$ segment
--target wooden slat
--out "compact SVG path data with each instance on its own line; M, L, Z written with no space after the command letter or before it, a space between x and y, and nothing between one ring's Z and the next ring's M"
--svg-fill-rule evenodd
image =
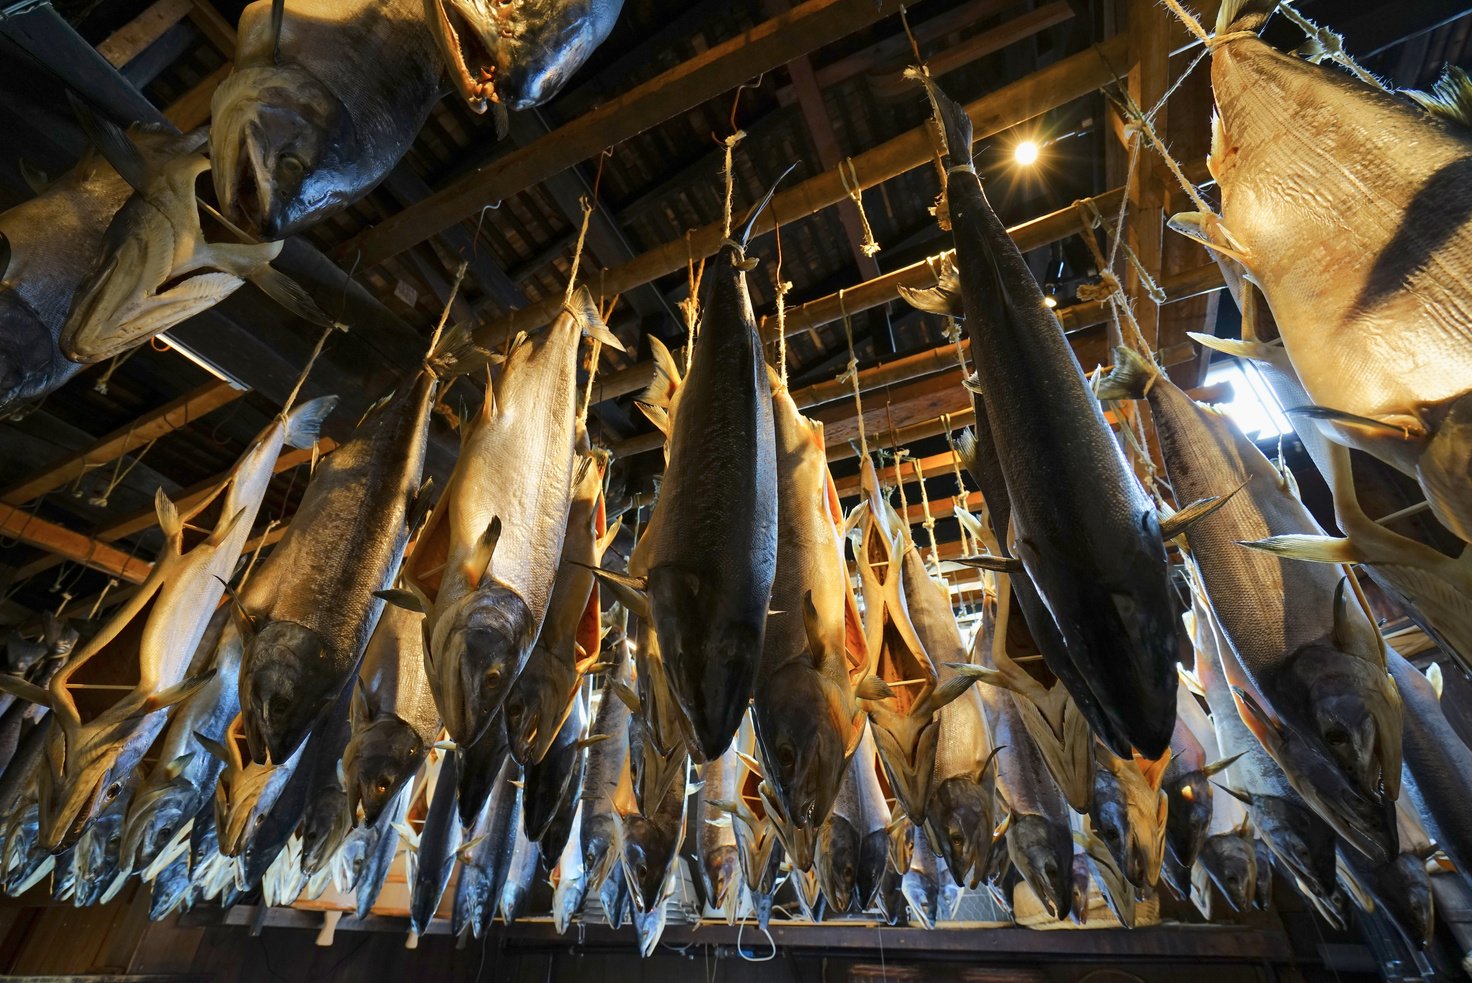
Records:
M115 548L83 534L75 532L9 505L0 505L0 534L58 555L64 558L133 583L141 583L153 565L147 561L134 558Z
M189 131L208 122L211 116L211 105L214 92L230 73L233 66L227 62L195 85L164 110L167 119L182 131Z
M969 103L965 108L973 121L973 138L980 140L1081 97L1113 81L1112 65L1124 65L1128 52L1128 39L1121 35L1054 64ZM717 221L644 253L630 263L600 273L599 283L608 294L622 292L684 268L692 255L697 259L714 254L726 236L723 222ZM927 122L851 159L860 189L873 187L932 161L930 126ZM752 234L763 235L778 223L788 226L847 197L843 176L836 169L823 172L776 195L756 223ZM560 295L524 309L477 330L477 340L493 350L518 330L536 330L548 324L560 308Z
M243 396L245 392L218 380L211 380L107 436L80 453L69 455L0 492L0 502L16 506L23 505L48 492L64 485L97 466L110 462Z
M222 16L211 0L192 0L191 7L188 16L210 43L229 59L233 59L236 47L236 28Z
M898 10L898 0L809 0L785 14L718 45L586 113L533 144L498 159L450 184L423 202L383 221L341 247L337 258L358 260L361 268L372 267L454 223L468 218L490 201L503 200L652 127L797 57L848 35Z
M192 0L157 0L138 16L112 34L97 46L97 50L110 64L119 69L125 66L161 37L171 28L191 12Z

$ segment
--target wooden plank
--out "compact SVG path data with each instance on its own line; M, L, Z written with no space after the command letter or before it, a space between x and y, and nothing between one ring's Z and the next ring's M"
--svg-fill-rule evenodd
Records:
M211 0L192 0L188 16L195 25L210 43L230 60L234 58L236 47L236 31L234 26L222 16Z
M110 35L96 47L98 51L113 67L121 69L144 51L189 14L194 0L157 0L134 19Z
M233 67L232 63L227 62L196 84L165 109L164 116L179 129L186 132L207 123L211 117L211 108L214 92L230 73Z
M63 558L133 583L142 583L152 566L150 562L133 558L121 551L100 541L35 516L11 505L0 504L0 534L58 555Z
M445 228L476 213L486 202L503 200L656 125L779 65L848 35L898 10L898 0L808 0L786 15L765 22L603 104L533 144L498 159L457 180L418 205L392 216L345 244L337 252L338 259L358 259L361 268L369 268Z
M970 102L965 108L972 119L977 141L1086 95L1114 80L1110 65L1125 62L1129 39L1118 36ZM722 221L718 221L649 251L629 263L600 273L600 282L608 293L624 292L685 267L692 253L697 258L712 255L726 236ZM931 161L930 124L925 123L851 159L860 189L873 187ZM826 171L777 194L755 224L754 235L766 234L777 223L787 226L847 197L843 179L837 169ZM477 330L477 340L492 349L518 330L536 330L548 324L561 306L561 296L546 300Z
M226 382L212 379L101 439L89 448L48 465L43 470L0 491L0 502L15 506L23 505L74 480L91 469L119 458L159 437L178 429L243 396L246 391L236 389Z

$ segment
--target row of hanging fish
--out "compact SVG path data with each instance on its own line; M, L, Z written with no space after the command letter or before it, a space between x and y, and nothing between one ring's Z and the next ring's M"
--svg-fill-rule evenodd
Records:
M1274 871L1336 925L1354 904L1386 909L1414 941L1431 932L1431 876L1458 876L1472 849L1463 808L1472 755L1440 710L1437 686L1386 645L1357 578L1371 575L1415 609L1451 657L1466 662L1464 565L1379 528L1357 511L1339 411L1296 415L1306 443L1330 479L1346 540L1327 538L1282 471L1226 418L1192 401L1145 354L1121 347L1112 370L1091 386L970 164L971 120L922 74L945 141L945 199L956 242L954 277L910 300L964 318L973 343L976 426L956 447L987 505L983 519L958 513L986 589L980 626L968 647L944 583L927 564L866 455L859 503L845 515L826 465L823 435L767 365L747 290L749 217L708 265L695 343L684 366L654 341L655 379L639 404L665 436L665 473L655 507L622 564L601 495L607 457L589 445L577 403L580 335L617 346L586 289L572 290L553 325L515 341L489 377L481 410L461 424L461 453L443 491L421 481L430 410L447 380L486 364L461 331L438 333L427 355L315 471L285 537L241 579L233 576L277 451L309 443L331 401L287 408L237 465L208 538L185 551L183 517L161 493L157 509L168 542L148 581L93 638L0 675L0 687L35 704L0 781L5 887L19 891L51 872L54 891L84 902L112 896L132 873L153 881L160 912L204 899L285 902L335 886L368 912L402 843L408 855L411 930L422 934L454 883L452 928L474 934L523 914L541 870L554 880L553 916L564 928L596 893L611 921L633 920L645 952L658 940L689 853L710 908L766 922L781 884L809 917L867 909L933 926L960 889L986 891L1000 908L1083 918L1103 907L1128 927L1163 888L1215 919L1267 903ZM1268 272L1276 248L1266 237L1226 258L1252 334L1236 350L1269 361L1275 385L1308 389L1313 346L1260 341L1288 316ZM1106 422L1101 401L1148 404L1176 509L1156 501ZM1304 89L1336 92L1343 105L1313 124L1338 137L1360 98L1448 140L1466 139L1410 104L1295 61ZM104 712L84 720L67 682L102 654L138 667L138 684ZM1257 13L1225 3L1214 73L1257 50ZM1455 406L1417 464L1429 497L1447 489ZM1239 172L1275 149L1241 139L1216 155L1229 225ZM1419 264L1392 289L1420 304ZM1449 232L1424 263L1454 261L1457 239ZM1358 271L1380 253L1360 248L1341 265ZM1431 319L1466 328L1450 300ZM1049 672L1024 664L1029 640ZM65 649L59 628L36 645ZM1455 526L1450 498L1434 509Z
M114 357L218 304L249 280L292 314L326 326L334 322L301 286L273 266L287 238L351 205L375 188L403 158L449 81L480 113L494 102L500 111L529 109L553 97L610 31L622 8L621 0L587 0L529 5L476 0L256 0L241 15L232 70L213 95L211 127L184 136L165 126L135 126L126 134L73 99L93 145L72 170L0 216L0 412L41 398L93 363ZM210 173L214 201L196 194L196 180Z

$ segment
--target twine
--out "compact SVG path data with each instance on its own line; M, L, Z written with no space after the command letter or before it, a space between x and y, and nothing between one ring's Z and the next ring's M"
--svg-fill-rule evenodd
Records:
M744 131L738 130L729 136L723 141L724 151L724 162L725 188L723 218L723 237L729 239L731 235L732 223L734 177L733 172L733 150L746 136Z
M912 458L911 462L920 488L924 521L923 525L928 535L930 548L930 560L933 565L937 576L941 575L940 563L935 535L935 520L931 512L922 464L920 458Z
M684 369L688 376L697 332L697 324L699 313L698 293L703 274L705 258L701 258L697 267L694 255L691 229L686 232L688 291L687 297L678 305L685 317L687 329L687 342L685 350Z
M851 382L854 400L861 454L866 461L869 455L858 374L858 365L856 357L850 316L846 310L845 293L846 288L839 288L838 299L842 322L844 329L849 357L845 373Z
M852 158L847 156L839 165L838 170L845 192L857 209L862 228L863 236L861 250L866 257L871 257L880 252L881 247L874 238L873 232L866 214L862 198L862 188Z
M564 297L564 304L570 304L575 287L586 236L594 206L587 195L583 195L580 200L582 219L572 259L571 267Z
M1286 0L1280 0L1279 8L1286 18L1322 47L1324 55L1347 69L1361 81L1383 92L1390 92L1389 88L1376 77L1366 70L1344 49L1342 36L1329 28L1315 24L1301 14Z

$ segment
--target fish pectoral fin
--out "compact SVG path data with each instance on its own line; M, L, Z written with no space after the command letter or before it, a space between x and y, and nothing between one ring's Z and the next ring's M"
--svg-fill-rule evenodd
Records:
M1191 503L1170 516L1160 520L1161 538L1167 541L1179 535L1192 525L1221 508L1251 480L1250 477L1226 494L1204 498Z
M1444 678L1442 670L1438 663L1433 662L1428 667L1424 673L1436 696L1439 701L1442 696L1444 685Z
M1223 771L1244 755L1247 751L1243 751L1207 764L1204 770L1205 775L1209 778Z
M145 699L133 716L137 718L174 705L188 698L209 682L217 674L217 669L213 667L195 676L187 678L179 683Z
M1246 806L1252 806L1253 802L1251 796L1226 785L1213 781L1211 784L1218 790L1223 792ZM1244 819L1244 826L1250 820Z
M752 772L759 776L763 776L763 770L760 762L753 756L738 750L734 752L739 760Z
M879 701L891 698L896 695L894 690L883 679L876 675L870 674L863 680L855 690L855 697L860 700L871 701Z
M1009 574L1019 574L1024 572L1022 561L1015 557L1003 556L996 554L980 554L974 556L958 558L957 562L971 567Z
M414 590L401 588L393 588L384 590L374 591L373 595L393 605L418 614L427 614L427 606L424 598Z
M434 477L430 476L425 479L410 499L406 513L406 525L412 539L417 534L430 515L436 500Z
M1186 332L1189 338L1205 348L1243 359L1267 361L1273 352L1273 346L1266 343L1220 338L1200 332Z
M598 537L595 541L595 554L601 557L612 544L621 530L623 516L619 516L602 536Z
M480 585L486 585L492 577L492 565L495 551L503 528L500 516L493 516L485 531L473 548L471 556L466 562L464 572L469 583Z
M225 744L198 731L194 731L193 736L205 750L224 764L228 771L233 768L238 767L238 763L231 754Z
M1322 406L1305 405L1284 409L1285 414L1302 417L1330 424L1334 428L1371 440L1393 439L1403 442L1424 442L1428 435L1418 423L1410 422L1399 424L1358 415Z
M1321 563L1351 564L1365 561L1350 539L1326 536L1306 535L1278 535L1255 541L1238 541L1238 545L1292 559Z
M608 586L619 602L638 617L647 621L650 615L650 606L647 591L647 578L635 577L594 566L570 561L591 570L598 579L601 584Z
M605 733L603 734L594 734L575 742L574 747L577 750L582 750L611 739L613 735Z
M245 274L245 278L291 314L322 327L336 327L346 331L346 327L326 313L300 283L268 263L263 263Z
M917 702L916 710L920 709L921 704L925 704L925 716L938 711L962 695L977 682L978 677L965 673L961 673L939 683L932 691L927 700Z
M1230 232L1219 217L1215 214L1196 212L1182 212L1171 216L1167 223L1169 228L1197 242L1212 251L1229 257L1246 266L1250 264L1251 255Z
M809 658L813 668L821 668L828 646L823 636L822 628L811 589L804 594L802 612Z
M111 121L98 116L89 105L69 89L67 95L73 112L88 138L119 175L136 191L144 191L150 177L145 159L138 148L123 129Z
M30 682L21 677L12 675L8 673L0 673L0 690L32 703L49 708L53 707L52 695L47 689Z
M633 714L641 714L641 701L635 692L626 684L618 679L612 679L609 684L614 694Z
M165 765L164 772L165 776L171 781L180 775L194 758L197 752L192 751L178 756L170 761Z

